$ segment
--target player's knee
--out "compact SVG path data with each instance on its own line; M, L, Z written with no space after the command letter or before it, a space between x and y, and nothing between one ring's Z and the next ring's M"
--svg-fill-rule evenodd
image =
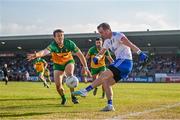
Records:
M97 79L97 75L93 75L92 77L93 81Z
M107 84L107 82L103 81L102 86L104 88L106 88Z
M73 76L73 73L66 73L67 78L69 76Z
M41 75L38 77L43 80L44 80L44 77Z
M102 72L100 76L102 80L108 79L112 77L112 75L110 71L109 70L105 70L107 71Z
M59 90L59 89L63 89L63 86L59 84L57 86L56 84L56 89Z
M62 91L64 91L64 88L60 87L56 87L57 92Z
M109 84L108 80L107 80L103 81L102 87L103 86L105 88L109 86Z

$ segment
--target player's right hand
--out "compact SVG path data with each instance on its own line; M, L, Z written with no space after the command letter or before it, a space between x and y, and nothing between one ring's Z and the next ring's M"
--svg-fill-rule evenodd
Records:
M148 60L148 56L143 52L142 51L139 55L140 61L143 61L144 62Z
M27 60L30 61L36 58L36 54L34 53L32 54L28 54L27 56Z
M83 67L83 74L85 74L87 75L86 78L87 76L92 77L92 75L88 68L89 67Z
M94 64L98 64L98 57L95 56L93 59Z

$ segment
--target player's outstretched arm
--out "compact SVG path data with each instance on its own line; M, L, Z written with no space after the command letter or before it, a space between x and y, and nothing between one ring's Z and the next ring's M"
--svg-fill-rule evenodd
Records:
M90 60L90 54L88 52L86 55L86 58L87 62L89 58Z
M91 78L92 76L88 68L86 59L85 58L81 51L79 50L80 51L76 52L76 54L80 60L83 66L83 69L86 71L84 72L88 72L87 73Z
M129 47L133 50L133 52L137 53L139 56L141 61L146 61L148 58L148 56L143 52L134 44L130 41L127 39L129 38L123 37L120 41L124 44Z
M121 40L122 43L129 47L133 50L133 52L137 53L137 52L141 50L134 44L129 40L127 39L129 38L123 37Z
M45 50L42 50L36 53L30 54L27 55L28 62L29 61L30 61L34 59L48 55L50 52L48 49L43 49Z
M47 68L48 64L45 60L45 70Z

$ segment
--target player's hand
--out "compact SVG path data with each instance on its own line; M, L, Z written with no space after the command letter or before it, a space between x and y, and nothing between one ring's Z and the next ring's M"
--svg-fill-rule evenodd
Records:
M94 64L98 64L99 59L97 59L99 58L95 56L93 59Z
M36 58L36 54L34 53L32 54L28 54L27 56L27 60L30 61Z
M90 77L92 77L91 73L88 68L89 67L83 67L83 69L84 73L88 75Z
M143 52L142 51L139 55L140 61L143 61L144 62L148 60L148 56Z

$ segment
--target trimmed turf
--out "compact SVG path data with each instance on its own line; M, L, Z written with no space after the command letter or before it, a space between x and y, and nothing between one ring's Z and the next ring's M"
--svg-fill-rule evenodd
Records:
M180 84L176 83L167 84L153 83L119 83L113 86L114 94L114 104L116 111L114 112L104 112L98 111L106 105L106 99L101 99L101 88L98 89L98 94L94 97L91 91L86 98L79 98L80 104L74 105L71 101L70 97L70 93L67 87L65 85L66 94L68 101L65 106L60 106L60 98L56 91L54 83L48 88L44 88L42 83L38 82L11 82L5 87L4 82L0 82L0 119L61 119L95 119L114 118L112 117L127 115L131 113L141 112L152 109L159 108L169 105L180 103ZM166 109L154 112L141 114L137 116L128 116L125 118L136 119L180 119L180 106L179 106L168 109ZM81 83L77 89L81 89L83 87L87 86L88 84Z

